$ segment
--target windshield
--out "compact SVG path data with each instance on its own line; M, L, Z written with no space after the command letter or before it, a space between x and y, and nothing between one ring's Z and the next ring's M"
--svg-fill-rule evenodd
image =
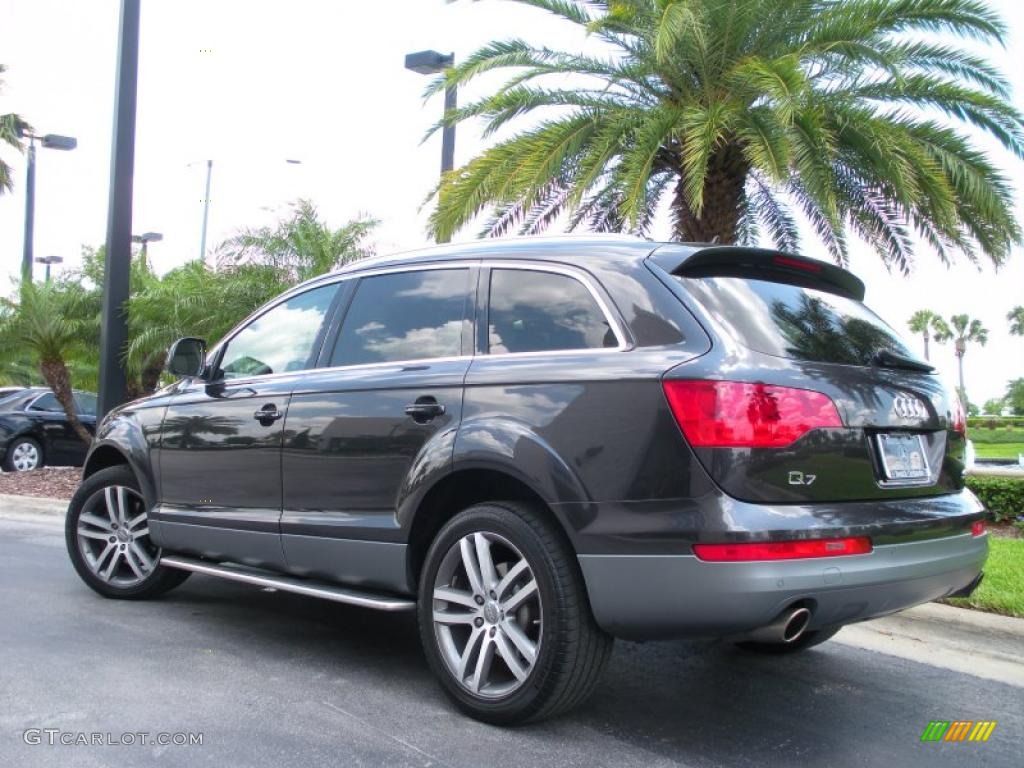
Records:
M862 303L842 296L810 288L761 280L731 277L678 278L686 289L722 326L738 343L760 352L776 356L807 361L869 366L877 352L886 351L911 360L920 359L903 342L892 328Z

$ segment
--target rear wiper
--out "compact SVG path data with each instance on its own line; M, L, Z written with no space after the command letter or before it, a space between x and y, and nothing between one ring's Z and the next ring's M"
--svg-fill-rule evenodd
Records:
M887 349L879 349L872 356L870 361L872 365L889 368L897 368L925 372L929 373L934 372L935 368L929 364L893 352Z

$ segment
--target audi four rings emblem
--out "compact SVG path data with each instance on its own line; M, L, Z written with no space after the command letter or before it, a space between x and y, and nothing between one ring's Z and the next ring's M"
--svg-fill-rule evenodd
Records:
M893 402L893 410L895 415L903 419L924 419L928 417L928 412L923 402L918 398L911 396L897 396Z

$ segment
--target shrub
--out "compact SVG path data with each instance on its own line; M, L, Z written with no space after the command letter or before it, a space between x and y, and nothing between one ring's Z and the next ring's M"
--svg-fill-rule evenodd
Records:
M967 419L967 423L968 429L998 429L1002 428L1011 429L1024 429L1024 417L1020 416L972 416Z
M967 477L966 484L978 497L985 506L995 522L1013 522L1019 515L1024 514L1024 478L989 475L980 475L972 474Z

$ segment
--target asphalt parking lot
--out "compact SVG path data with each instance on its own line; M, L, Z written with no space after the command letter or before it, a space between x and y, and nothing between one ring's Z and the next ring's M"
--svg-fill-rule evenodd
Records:
M450 707L426 670L411 617L381 614L198 576L159 601L137 603L103 600L80 583L67 561L59 518L0 516L0 766L188 765L193 766L530 766L1020 766L1024 717L1022 688L834 642L794 658L753 657L716 642L619 643L597 693L585 706L557 721L508 730L468 721ZM31 728L90 733L202 733L202 745L69 745L25 744L24 731ZM919 738L930 720L997 720L998 725L987 743L922 743Z

